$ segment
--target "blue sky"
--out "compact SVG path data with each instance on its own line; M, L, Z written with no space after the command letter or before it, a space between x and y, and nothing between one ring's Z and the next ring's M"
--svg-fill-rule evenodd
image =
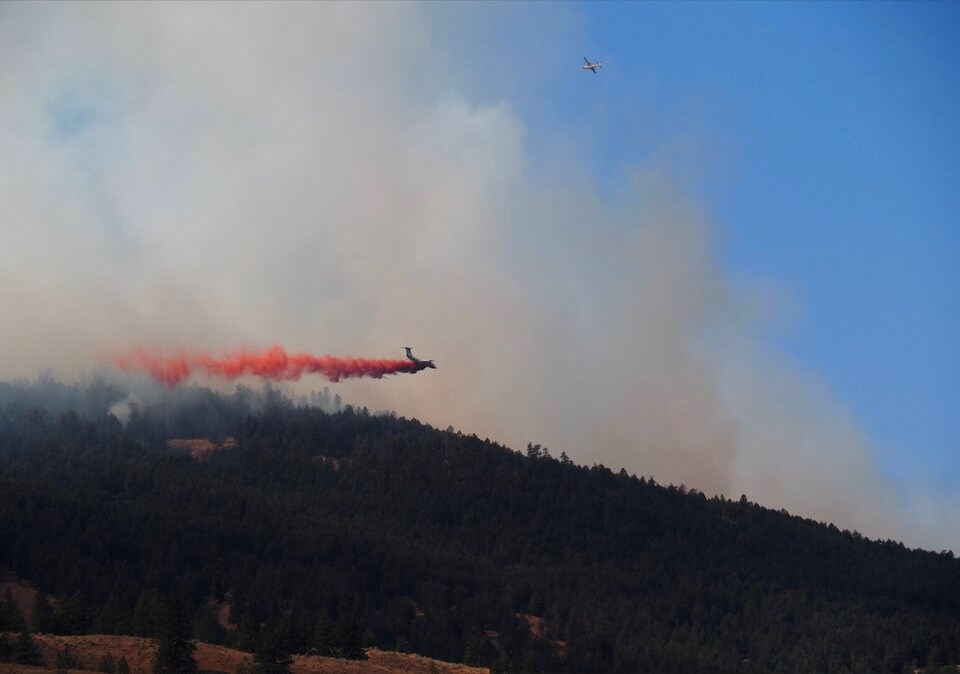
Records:
M640 5L583 5L598 50L612 53L626 83L639 68L655 68L662 98L682 98L704 92L717 103L717 112L701 107L705 127L731 154L732 177L707 176L706 199L728 234L722 250L724 264L738 277L770 280L795 296L799 315L774 336L778 345L827 379L879 445L886 469L893 475L917 472L939 476L947 486L960 478L960 102L960 4L788 3ZM625 148L606 142L603 155L615 163Z
M719 226L720 262L733 278L747 285L766 284L787 299L790 315L768 327L771 343L817 375L848 405L879 450L883 470L903 483L920 478L949 490L960 477L960 195L960 3L587 3L503 8L496 22L460 13L461 28L473 37L461 51L472 66L473 96L510 99L526 122L530 156L547 158L572 137L585 170L616 185L624 170L665 153ZM582 54L607 63L600 76L574 71Z

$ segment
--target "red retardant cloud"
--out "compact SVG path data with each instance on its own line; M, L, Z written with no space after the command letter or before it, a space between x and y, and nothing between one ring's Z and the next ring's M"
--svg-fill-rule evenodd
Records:
M381 378L386 375L401 373L414 373L426 368L425 364L399 359L374 359L312 355L304 353L288 353L279 345L260 350L237 350L218 358L201 351L177 350L169 355L142 347L136 347L114 356L114 362L122 371L144 371L166 386L174 386L196 372L229 379L250 375L278 381L297 380L304 374L319 374L334 382L347 378L360 377Z

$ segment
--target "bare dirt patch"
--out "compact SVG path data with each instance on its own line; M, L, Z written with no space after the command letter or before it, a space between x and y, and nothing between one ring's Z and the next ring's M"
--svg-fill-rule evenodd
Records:
M517 613L516 616L526 622L529 630L534 636L552 642L560 652L564 652L568 643L564 641L550 639L548 635L545 619L534 615L523 613Z
M547 639L546 621L541 617L524 613L518 613L517 616L526 622L529 630L536 637L543 639Z
M322 464L328 464L332 466L334 472L339 472L341 465L341 460L337 458L324 455L317 455L314 460Z

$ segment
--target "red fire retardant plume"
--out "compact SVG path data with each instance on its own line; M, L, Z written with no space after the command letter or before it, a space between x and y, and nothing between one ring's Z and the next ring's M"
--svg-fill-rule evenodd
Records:
M173 386L196 372L229 379L250 375L275 380L298 380L303 374L314 373L319 374L334 382L347 378L362 377L380 378L390 374L418 372L427 366L409 360L395 359L372 359L313 355L302 353L288 354L281 346L274 346L261 350L238 350L218 358L199 351L177 350L169 356L140 346L114 356L115 364L123 371L144 371L166 386Z

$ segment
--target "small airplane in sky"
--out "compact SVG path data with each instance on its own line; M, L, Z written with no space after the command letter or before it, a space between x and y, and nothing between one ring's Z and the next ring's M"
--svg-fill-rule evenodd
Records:
M589 59L585 55L584 57L585 65L581 66L581 69L593 71L592 72L597 75L597 69L604 67L602 61L598 61L592 64Z
M432 368L437 370L437 367L432 360L422 360L417 358L412 354L411 347L407 346L408 347L404 347L406 351L406 357L413 362L424 367Z

